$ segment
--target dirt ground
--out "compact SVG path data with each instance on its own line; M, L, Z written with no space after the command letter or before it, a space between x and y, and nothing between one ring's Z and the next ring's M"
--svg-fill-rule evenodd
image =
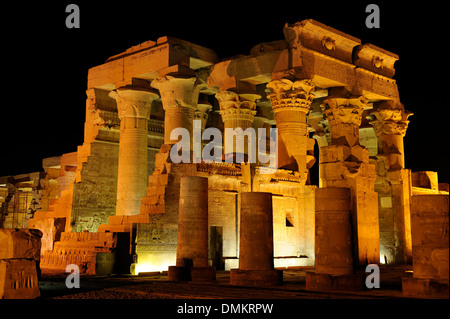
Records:
M66 288L65 281L68 275L62 272L43 270L39 284L41 295L38 299L30 301L19 300L13 301L0 301L0 308L6 310L40 313L57 318L69 316L103 319L112 318L158 317L169 318L247 318L327 318L345 314L345 318L362 317L414 318L425 309L435 314L448 310L449 300L432 300L403 298L401 280L405 276L411 276L411 266L380 266L380 288L367 289L363 291L307 291L305 282L306 272L313 269L289 269L283 271L283 284L271 287L255 287L233 286L229 284L229 271L217 271L217 281L211 283L177 282L168 281L167 273L152 273L135 276L128 275L88 276L82 275L80 279L80 288ZM259 306L270 306L270 312L254 311Z
M305 285L305 278L307 269L289 269L283 271L283 284L271 287L253 287L233 286L229 285L229 271L217 271L217 282L207 283L185 282L168 282L166 273L153 273L136 276L126 275L94 276L81 276L80 283L80 288L66 288L65 281L68 274L56 271L43 270L39 285L41 292L41 299L358 299L403 298L401 288L401 278L407 276L412 266L380 266L380 288L367 289L363 291L307 291Z

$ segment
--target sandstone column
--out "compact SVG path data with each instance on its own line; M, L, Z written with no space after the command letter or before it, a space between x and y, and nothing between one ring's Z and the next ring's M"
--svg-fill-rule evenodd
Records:
M320 188L316 190L315 199L315 273L307 273L306 282L306 289L347 290L363 289L363 278L359 275L355 275L355 271L353 259L351 209L352 205L351 200L351 193L349 188L328 187L330 188Z
M186 128L190 135L192 147L192 133L194 114L197 107L199 92L200 88L198 79L194 77L189 77L163 76L152 81L151 86L159 90L161 96L163 107L165 111L164 127L165 131L164 140L164 144L173 144L177 143L179 139L172 140L170 137L172 130L176 128Z
M328 97L324 100L322 108L331 128L331 146L320 147L320 156L319 160L321 185L325 187L347 187L351 189L352 205L352 213L354 249L354 264L364 265L368 263L380 263L379 244L378 194L374 191L374 184L376 177L375 165L370 163L368 150L359 144L359 127L361 123L363 111L368 101L364 96L352 95L343 87L329 88Z
M224 129L235 129L240 128L244 131L248 128L252 127L252 123L256 112L256 100L262 97L256 94L240 94L230 91L221 91L216 94L216 97L220 105L220 111L224 124ZM238 134L235 138L227 136L226 132L224 130L224 152L226 161L235 161L238 157L242 157L244 161L248 161L247 157L249 154L247 138L245 138L244 134ZM233 153L226 154L226 145L230 145L229 149L231 149L231 143L233 147ZM243 150L238 146L244 144ZM256 156L256 151L254 155Z
M411 213L412 231L413 277L403 278L402 283L403 294L407 296L434 298L449 298L449 195L416 195L412 197Z
M307 179L308 169L314 164L315 160L313 156L307 154L308 150L314 150L314 140L308 138L307 123L307 115L314 97L313 93L315 89L314 83L310 79L293 81L286 79L270 81L266 86L272 91L268 96L272 103L273 110L276 116L276 122L279 135L284 143L289 156L294 157L298 165L298 170L301 175L303 184Z
M215 280L215 267L208 267L208 179L204 177L192 176L183 176L180 181L180 190L179 213L177 244L177 249L176 266L169 267L169 280L177 281L181 280L208 281Z
M126 86L110 92L110 97L116 99L119 117L121 121L120 126L119 157L118 167L117 194L116 215L136 215L140 213L141 198L145 196L147 187L148 169L147 165L148 159L147 151L148 147L148 123L152 102L160 96L148 89Z
M380 198L380 219L381 253L386 262L391 263L410 263L412 256L411 229L410 215L411 179L411 170L405 169L404 160L404 151L403 140L409 123L408 118L412 113L405 110L403 105L394 101L386 101L376 106L369 116L370 122L373 126L376 135L378 139L378 173L379 177L375 186Z
M414 114L404 109L403 105L392 102L383 102L371 112L370 117L371 119L370 123L374 128L375 133L378 138L378 154L383 155L386 159L386 170L393 170L405 168L403 139L409 124L408 117Z
M240 229L239 262L239 269L231 269L230 274L230 284L237 285L257 285L266 286L281 283L282 279L282 271L274 270L273 237L272 193L256 192L243 192L241 196Z

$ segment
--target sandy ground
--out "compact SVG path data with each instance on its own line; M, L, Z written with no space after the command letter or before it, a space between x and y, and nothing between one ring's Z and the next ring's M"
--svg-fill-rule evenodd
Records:
M253 287L231 286L229 282L229 272L217 271L217 282L209 283L179 282L168 282L166 273L155 273L136 276L125 275L97 276L81 276L79 288L68 289L65 284L66 274L55 271L43 270L39 284L41 292L41 299L171 299L378 299L383 298L394 299L403 298L401 290L401 278L408 275L407 271L411 270L411 266L380 266L381 283L379 289L369 289L357 292L347 291L308 291L305 287L305 276L307 269L291 269L283 271L283 284L271 287Z

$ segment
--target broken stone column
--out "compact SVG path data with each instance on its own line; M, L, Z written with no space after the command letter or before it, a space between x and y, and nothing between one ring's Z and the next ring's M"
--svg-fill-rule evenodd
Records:
M330 88L328 96L323 102L322 108L331 128L331 145L320 148L319 168L320 186L325 187L347 187L351 189L352 207L352 223L354 247L354 259L355 265L376 264L380 263L379 240L378 195L374 190L376 176L375 165L370 163L368 150L359 144L359 128L362 118L362 114L368 102L364 96L351 94L343 87Z
M411 182L411 174L410 170L405 169L403 140L409 123L408 118L412 113L404 109L403 104L393 101L386 101L375 106L368 118L378 139L378 178L375 187L380 200L380 252L386 263L410 263L412 257L410 212Z
M370 114L370 123L373 127L378 139L378 154L383 155L386 159L386 170L392 170L405 168L403 139L406 133L409 122L408 117L414 114L406 110L405 110L403 105L390 101L380 103Z
M276 116L276 123L279 135L283 141L289 156L294 157L297 163L302 182L305 183L308 175L308 170L315 162L314 156L308 155L308 150L314 150L314 139L308 138L307 121L307 115L314 97L313 93L315 89L314 83L309 79L293 81L286 79L270 81L266 86L273 92L267 95L272 103L273 110Z
M0 299L33 299L39 297L40 293L38 283L38 279L40 272L39 264L42 232L34 229L21 230L15 229L0 229Z
M256 94L240 94L230 91L221 91L216 94L216 97L219 102L221 114L225 129L230 129L234 130L240 128L244 131L248 128L251 128L256 112L256 100L262 97ZM224 130L224 154L226 161L235 162L238 157L242 157L242 161L248 161L249 150L248 149L248 136L243 134L237 134L236 137L229 135ZM242 144L244 148L240 148ZM254 150L256 150L256 146L255 144ZM254 155L256 159L256 151Z
M412 195L411 206L413 270L413 276L404 278L403 277L402 284L403 295L413 297L442 298L449 298L449 195Z
M180 181L179 219L178 224L177 247L176 266L169 267L168 278L172 281L178 281L182 280L191 281L211 281L215 280L216 271L214 267L208 266L208 178L195 176L183 176Z
M356 275L353 259L351 201L351 193L349 188L345 188L330 187L316 189L315 200L315 273L308 272L306 278L306 288L313 290L317 289L334 290L358 290L363 288L363 279L361 275Z
M118 167L116 215L136 215L140 213L141 198L145 196L147 187L148 169L148 157L147 153L148 147L148 122L150 115L152 102L160 96L149 89L127 86L116 89L110 93L110 97L116 99L119 117L121 121L120 126L119 154Z
M230 284L235 285L247 285L266 286L278 284L282 283L282 270L274 270L273 231L272 194L263 192L243 192L241 196L240 229L239 262L239 269L231 269L230 274Z

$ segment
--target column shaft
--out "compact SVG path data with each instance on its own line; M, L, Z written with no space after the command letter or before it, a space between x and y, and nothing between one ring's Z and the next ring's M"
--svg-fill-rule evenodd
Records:
M239 269L250 270L268 270L273 269L273 227L272 204L272 193L267 193L249 192L241 194L240 234L239 265Z
M246 285L268 286L278 284L282 282L282 271L274 269L273 233L272 194L260 192L243 192L241 196L240 229L239 262L239 269L231 269L230 274L230 284Z
M208 179L204 177L191 176L187 177L181 177L180 184L179 218L178 227L177 252L176 266L208 267Z
M147 187L148 169L148 122L152 102L159 96L147 89L128 87L123 87L111 92L109 97L116 98L119 116L121 120L120 129L119 152L117 187L117 192L116 215L136 215L140 213L141 198L145 196Z
M315 265L316 273L320 273L337 275L352 274L354 269L353 264L353 260L351 212L351 196L349 188L320 188L316 190L315 199Z

